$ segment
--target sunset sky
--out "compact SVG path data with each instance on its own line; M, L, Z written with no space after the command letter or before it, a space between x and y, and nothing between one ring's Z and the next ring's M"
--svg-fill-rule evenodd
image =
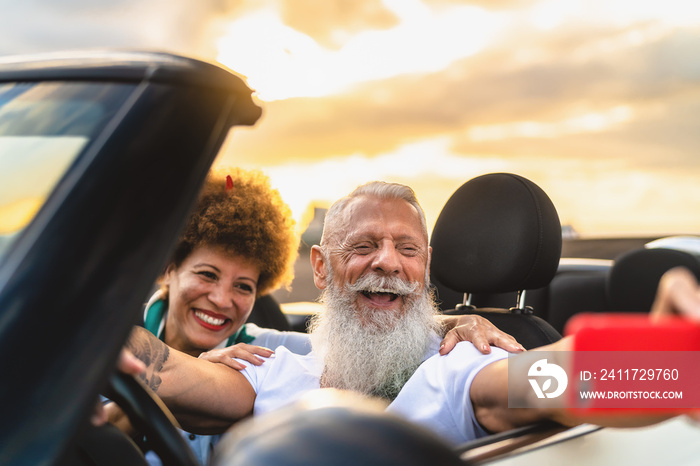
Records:
M491 0L461 1L439 0L120 0L93 3L84 0L15 2L0 0L0 55L82 48L109 47L165 50L220 62L246 77L265 111L255 128L235 130L216 164L259 168L266 172L299 218L312 202L324 205L372 178L410 184L417 192L432 224L448 196L468 178L498 170L518 173L538 183L552 197L563 223L569 223L582 235L700 233L700 2L693 0Z

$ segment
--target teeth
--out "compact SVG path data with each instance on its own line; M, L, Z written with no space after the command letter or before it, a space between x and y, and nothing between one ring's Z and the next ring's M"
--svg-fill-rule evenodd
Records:
M221 326L222 325L226 322L226 320L213 317L202 312L198 311L194 312L198 318L211 325Z
M385 288L373 287L366 291L369 293L385 293L396 294L395 291Z

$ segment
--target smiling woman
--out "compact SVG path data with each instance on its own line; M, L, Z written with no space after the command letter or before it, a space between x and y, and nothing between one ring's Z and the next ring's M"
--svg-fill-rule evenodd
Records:
M183 234L176 246L166 270L160 281L162 286L147 307L144 320L147 328L172 347L196 357L203 352L241 342L250 343L254 338L249 336L243 326L251 312L256 298L265 295L284 285L288 285L293 277L293 263L296 258L298 241L289 209L276 191L270 188L268 180L262 173L232 169L210 174Z
M310 349L305 334L264 329L246 322L257 299L290 282L293 276L292 266L297 255L298 241L289 209L261 172L227 169L209 175L163 275L160 279L161 289L149 300L144 313L144 326L169 346L195 357L207 352L235 345L226 355L216 354L234 368L244 367L232 357L244 358L254 364L263 362L255 355L270 356L273 352L264 347L274 348L283 344L295 352L306 353ZM199 436L182 431L203 465L207 464L218 436ZM129 425L125 424L120 411L112 405L109 409L112 422L136 436ZM150 464L158 465L161 461L150 451L146 457Z
M167 321L163 330L166 344L196 357L201 353L215 347L227 339L233 334L237 334L248 317L255 301L260 268L242 256L229 253L222 246L197 246L179 266L170 265L162 282L167 286L169 299L169 309Z

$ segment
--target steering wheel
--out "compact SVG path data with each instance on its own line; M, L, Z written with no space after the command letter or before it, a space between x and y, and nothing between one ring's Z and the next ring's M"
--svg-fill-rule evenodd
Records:
M165 405L140 379L117 370L110 378L107 396L121 407L135 428L144 434L149 444L166 466L198 466L199 463L191 449L176 427L177 422L172 414Z

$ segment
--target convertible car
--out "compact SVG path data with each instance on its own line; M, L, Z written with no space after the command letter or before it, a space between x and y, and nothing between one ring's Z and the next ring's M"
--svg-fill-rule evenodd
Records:
M160 271L219 148L232 126L253 124L261 113L243 79L220 67L172 55L141 53L94 53L12 59L0 63L0 216L3 222L0 239L0 346L4 353L0 397L4 402L0 436L0 456L3 464L26 465L54 464L88 419L115 366L116 358L153 282Z
M225 138L240 125L253 125L262 113L243 79L219 65L162 53L97 52L8 58L0 61L0 326L1 374L0 463L11 465L58 465L87 426L99 394L109 393L144 430L165 464L195 464L166 412L135 379L115 374L114 367L120 350L169 254L199 189ZM444 313L479 312L531 347L560 338L569 319L580 311L646 311L660 273L674 265L686 265L700 277L698 238L670 238L640 242L612 257L560 257L576 254L576 242L562 242L562 229L551 201L534 183L517 175L500 173L468 180L447 202L430 239L435 252L431 274ZM488 437L453 449L427 434L374 411L338 408L323 418L324 403L259 425L268 453L278 449L275 464L544 464L697 464L700 458L700 429L680 418L644 429L603 429L586 424L569 430L557 425L538 425ZM282 303L283 328L301 328L314 305ZM238 455L234 438L223 442L217 464L252 464ZM373 451L372 460L355 455ZM481 274L464 273L477 265Z

